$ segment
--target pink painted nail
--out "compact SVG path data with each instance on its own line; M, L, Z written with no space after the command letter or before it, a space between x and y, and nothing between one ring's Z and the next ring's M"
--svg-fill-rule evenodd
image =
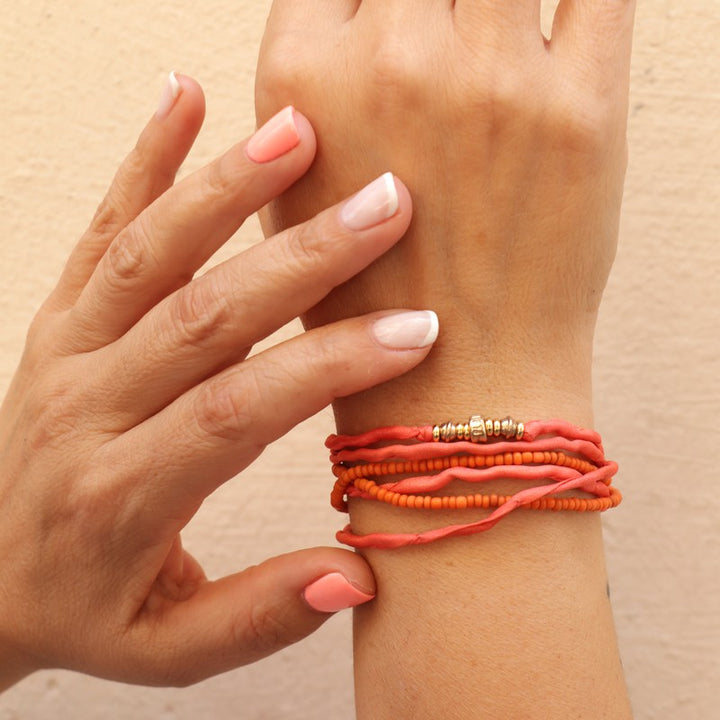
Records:
M332 613L364 603L373 599L374 595L361 591L352 584L338 571L324 576L310 584L304 591L303 596L310 607L319 612Z
M393 174L388 172L369 184L349 200L344 206L341 212L341 220L349 229L357 231L370 228L393 216L398 210L398 195Z
M288 152L299 144L300 138L295 119L295 111L291 105L282 110L265 123L253 136L249 141L247 147L247 156L256 163L266 163L276 159Z
M161 119L167 117L175 104L177 99L182 92L182 88L174 71L169 74L163 89L156 114L157 117Z

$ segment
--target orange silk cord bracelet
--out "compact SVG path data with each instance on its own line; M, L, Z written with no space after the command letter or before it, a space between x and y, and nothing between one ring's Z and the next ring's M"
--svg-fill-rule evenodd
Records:
M617 469L616 463L605 460L600 434L557 420L520 423L509 417L499 420L474 416L464 423L449 422L432 426L379 428L357 436L331 435L326 442L336 478L330 501L338 511L347 512L347 499L352 498L381 502L401 508L421 510L465 510L469 508L496 509L478 521L415 533L394 534L382 533L355 535L349 525L337 534L337 540L353 547L395 548L486 531L517 508L560 511L604 511L620 504L623 496L611 483ZM450 495L432 495L456 480L471 483L482 483L498 479L509 479L540 483L511 495L486 494ZM579 490L594 497L558 497L561 492ZM377 478L389 479L381 485L376 482Z

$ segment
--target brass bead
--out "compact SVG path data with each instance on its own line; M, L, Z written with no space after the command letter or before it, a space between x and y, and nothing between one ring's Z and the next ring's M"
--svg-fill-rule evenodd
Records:
M524 433L524 424L516 421L509 415L502 420L485 419L481 416L476 415L469 418L468 422L461 422L457 423L449 421L439 425L434 425L432 429L432 438L434 442L470 441L475 443L486 442L490 438L501 436L510 440L522 438Z
M484 419L480 416L474 416L470 418L469 426L470 434L470 440L475 443L488 441Z
M456 428L455 424L450 421L448 421L441 426L441 437L444 442L450 442L456 439Z
M501 431L503 436L508 439L514 439L516 435L517 429L517 422L511 417L509 416L502 420L501 427Z

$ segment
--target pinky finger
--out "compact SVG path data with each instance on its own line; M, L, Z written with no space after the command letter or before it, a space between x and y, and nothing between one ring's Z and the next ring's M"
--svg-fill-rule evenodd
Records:
M204 95L199 85L191 78L171 73L163 90L157 110L141 134L136 145L120 166L107 193L88 228L74 249L52 297L53 307L62 311L73 305L115 236L173 184L177 172L192 146L203 122L205 111Z
M168 532L178 532L201 501L222 483L245 468L271 443L336 399L362 391L409 371L425 358L438 334L438 317L431 311L401 311L393 313L381 313L343 321L307 332L228 369L186 393L164 410L112 442L106 450L126 458L135 458L136 468L124 468L129 486L123 489L124 495L138 495L139 525L151 525L159 514L178 518L179 525ZM135 482L136 477L153 478L152 484Z

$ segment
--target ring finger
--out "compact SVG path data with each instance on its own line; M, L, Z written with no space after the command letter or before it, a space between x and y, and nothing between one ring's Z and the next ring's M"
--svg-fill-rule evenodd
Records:
M67 319L71 352L87 352L111 343L121 336L158 302L191 279L196 270L237 230L246 218L284 190L306 171L314 156L315 138L309 122L291 108L286 108L273 118L247 142L241 143L217 160L169 190L119 233L102 258Z

